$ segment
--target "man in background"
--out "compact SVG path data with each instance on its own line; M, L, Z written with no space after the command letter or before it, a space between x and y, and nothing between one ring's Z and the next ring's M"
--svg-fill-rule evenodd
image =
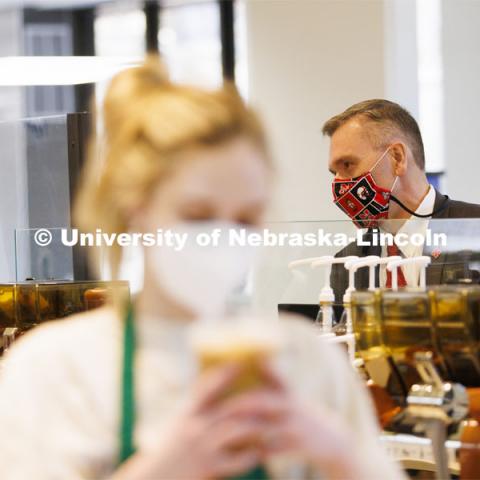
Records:
M374 99L358 103L328 120L323 127L323 134L331 138L329 161L329 170L334 176L332 186L334 201L359 228L367 228L365 239L376 228L388 223L391 233L425 234L429 219L480 218L480 205L453 200L435 190L428 182L425 171L425 155L421 133L417 123L407 110L392 101ZM427 284L436 284L454 281L465 275L465 262L456 254L455 261L445 252L440 251L428 252L421 246L408 245L372 246L362 246L352 243L339 252L336 256L397 255L409 257L430 253L433 261L427 272ZM342 265L334 265L332 271L332 282L337 302L340 303L348 282L347 273ZM418 284L419 270L414 266L404 266L398 275L399 286L414 286ZM377 272L377 285L391 287L391 280L384 268ZM366 288L368 283L366 270L362 268L357 275L356 288ZM414 217L424 220L410 221Z

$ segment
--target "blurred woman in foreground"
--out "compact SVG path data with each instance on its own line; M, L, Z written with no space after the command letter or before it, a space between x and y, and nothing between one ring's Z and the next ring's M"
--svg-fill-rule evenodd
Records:
M254 470L260 478L305 478L317 475L334 479L394 479L403 477L377 444L378 431L367 396L341 352L319 342L313 329L297 320L283 320L275 325L284 340L274 362L262 364L263 385L234 395L224 396L241 374L241 367L232 363L198 374L198 363L188 338L196 318L222 314L226 293L243 258L229 253L217 260L221 267L213 272L199 263L200 275L182 261L162 260L164 248L144 248L144 288L131 305L110 306L39 327L21 340L8 353L0 381L0 479L100 479L128 480L229 478ZM82 228L92 231L100 227L103 232L155 232L160 228L192 229L207 222L234 228L261 225L272 176L263 129L252 112L229 86L214 92L169 83L157 59L150 59L144 66L121 73L113 80L106 98L104 110L105 142L100 160L90 157L90 174L79 197L78 211ZM120 251L112 247L110 258L113 273L118 271Z

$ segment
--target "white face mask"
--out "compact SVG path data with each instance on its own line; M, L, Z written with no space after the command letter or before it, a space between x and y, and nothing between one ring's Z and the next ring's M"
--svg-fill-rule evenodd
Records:
M215 319L221 317L225 312L227 301L233 290L241 285L245 280L254 260L255 252L252 246L229 246L229 229L239 230L246 227L241 227L237 224L216 221L214 222L185 222L169 229L176 234L186 235L186 242L184 247L178 251L170 247L152 247L154 252L154 272L159 286L173 299L190 310L198 317L202 319ZM200 233L204 237L211 236L215 229L220 229L221 234L217 245L201 246L196 241Z

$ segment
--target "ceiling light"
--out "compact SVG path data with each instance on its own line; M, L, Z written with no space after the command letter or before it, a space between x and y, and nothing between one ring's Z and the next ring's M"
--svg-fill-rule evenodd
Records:
M55 57L41 56L0 57L0 86L28 86L51 85L70 85L92 83L108 80L121 70L141 64L142 59L137 58L85 56L59 56Z

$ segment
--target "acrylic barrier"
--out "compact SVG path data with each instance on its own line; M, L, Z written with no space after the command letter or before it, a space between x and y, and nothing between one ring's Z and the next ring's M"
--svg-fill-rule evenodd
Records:
M386 256L390 245L396 243L400 257L427 256L431 259L426 269L426 283L431 284L464 283L480 283L480 219L445 219L421 220L413 219L406 221L384 221L379 229L357 229L350 221L306 222L287 222L267 223L263 228L221 232L230 247L239 249L249 247L254 249L256 260L253 267L236 292L236 301L253 307L259 312L276 315L279 304L318 304L320 292L325 285L325 267L312 268L310 263L289 269L289 263L299 260L327 256L344 255L364 257L371 255ZM77 248L79 239L65 225L54 228L28 229L17 229L15 233L15 249L16 281L24 281L31 278L38 281L73 280L72 248ZM139 275L142 259L141 255L124 270L124 279ZM355 272L354 278L356 287L366 288L367 267ZM420 268L406 267L406 277L410 284L420 281ZM376 268L375 285L385 284L385 264ZM334 289L346 288L348 277L345 272L342 285L331 284ZM157 232L156 240L165 242L166 231ZM206 225L205 231L207 235L212 233ZM344 267L338 266L336 271L341 273ZM82 250L89 251L89 246L82 246Z
M61 234L62 228L40 228L38 229L17 229L15 232L15 278L17 282L33 280L38 281L60 281L74 280L73 269L72 247L62 243Z
M0 281L15 281L15 229L33 227L51 227L70 224L70 190L69 153L67 115L34 118L0 123L0 152L2 172L0 176L0 263ZM71 254L66 251L59 253L62 257L60 271L50 272L61 277L71 275ZM45 268L44 259L31 256L32 270L40 272ZM22 247L22 262L30 249L25 243Z
M427 283L452 283L465 282L478 283L480 279L480 219L435 219L427 221L414 219L406 222L391 220L383 224L381 229L363 230L358 229L349 221L270 223L266 227L269 233L273 233L271 244L262 247L248 290L252 303L263 312L275 315L278 304L318 304L320 291L325 284L325 273L323 268L312 268L309 264L292 269L288 267L290 262L302 259L332 255L355 255L363 257L370 255L386 256L388 243L397 243L401 256L425 255L431 257L431 262L427 269ZM365 273L358 271L355 275L356 279ZM268 243L268 235L264 235L264 243Z

